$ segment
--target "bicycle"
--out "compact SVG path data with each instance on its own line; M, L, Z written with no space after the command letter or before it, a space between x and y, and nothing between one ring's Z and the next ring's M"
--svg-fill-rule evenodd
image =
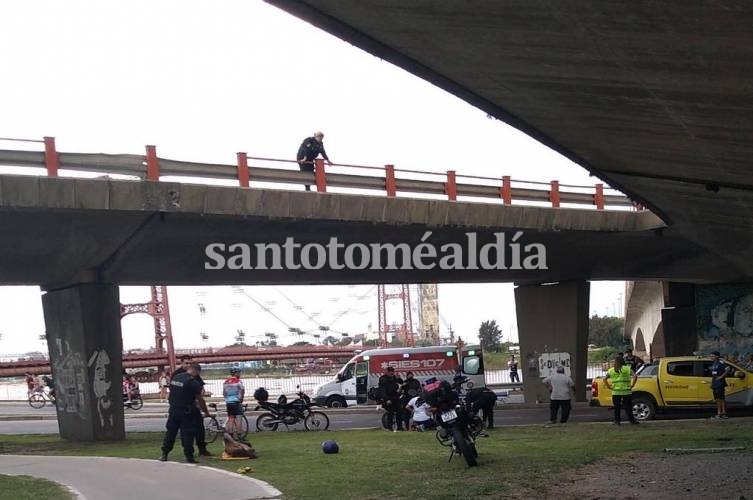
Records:
M42 389L35 391L28 397L29 404L32 408L39 409L45 406L48 401L54 406L56 402L54 395L47 392Z
M206 443L212 443L216 440L218 436L223 435L227 430L227 424L229 420L227 416L220 422L215 413L204 418L205 436ZM249 431L249 425L248 420L244 413L247 411L247 404L242 404L242 415L235 415L235 430L231 434L238 440L244 440ZM207 406L217 412L217 403L209 403Z

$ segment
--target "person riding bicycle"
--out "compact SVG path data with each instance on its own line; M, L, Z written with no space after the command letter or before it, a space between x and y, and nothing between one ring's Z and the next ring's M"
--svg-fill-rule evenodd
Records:
M237 367L230 370L230 377L223 382L223 396L225 400L228 419L226 427L228 432L233 434L241 429L238 429L235 417L243 414L243 409L242 405L245 394L245 388L240 378L240 371Z
M122 388L123 397L126 399L125 404L130 405L133 403L133 399L138 396L138 385L133 376L133 375L128 374L124 371L123 377Z
M25 381L27 385L27 396L31 396L33 393L37 392L36 387L36 378L32 373L27 371L25 374Z
M49 395L50 399L54 401L55 399L55 387L53 378L50 376L46 375L42 377L42 379L45 384L49 389Z

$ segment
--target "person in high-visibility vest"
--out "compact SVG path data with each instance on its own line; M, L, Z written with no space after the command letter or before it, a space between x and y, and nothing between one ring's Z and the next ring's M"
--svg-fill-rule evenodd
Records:
M621 421L621 409L624 408L629 420L631 424L639 424L632 412L632 389L637 381L637 376L629 364L626 364L622 356L617 355L614 362L614 367L609 369L605 378L605 384L612 392L612 400L614 408L614 424L620 425Z

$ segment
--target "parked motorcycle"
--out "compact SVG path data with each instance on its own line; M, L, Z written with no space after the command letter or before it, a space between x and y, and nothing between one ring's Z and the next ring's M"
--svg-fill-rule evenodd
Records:
M287 427L303 421L305 428L310 431L328 430L329 426L329 419L325 413L310 409L316 405L311 401L310 397L297 386L297 399L288 404L286 395L279 396L277 404L268 401L268 392L261 387L254 393L254 397L260 405L255 408L255 411L262 409L267 411L257 417L256 424L257 431L275 431L281 423Z
M451 448L450 461L455 454L462 455L469 467L476 466L478 454L476 447L476 439L483 429L481 419L474 415L469 408L469 402L461 401L462 385L467 379L457 377L454 384L434 378L426 381L422 397L434 410L434 418L438 428L436 437L440 444Z

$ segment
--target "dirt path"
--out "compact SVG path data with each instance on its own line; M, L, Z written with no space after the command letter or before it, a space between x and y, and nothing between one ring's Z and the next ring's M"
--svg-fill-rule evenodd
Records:
M644 498L673 500L678 499L705 498L743 500L753 500L753 455L736 452L720 452L722 453L662 454L635 454L619 458L614 458L557 476L547 488L546 498L590 500L624 500Z

